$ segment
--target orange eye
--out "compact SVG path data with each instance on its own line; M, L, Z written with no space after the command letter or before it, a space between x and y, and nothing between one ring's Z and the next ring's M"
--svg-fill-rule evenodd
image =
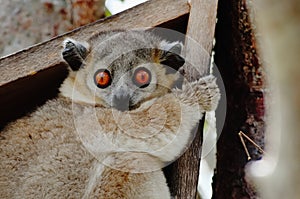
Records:
M99 69L94 75L94 81L96 85L96 86L103 89L107 87L111 84L112 79L111 78L110 72L108 70L104 69Z
M151 74L149 70L143 67L140 68L136 70L135 71L133 77L133 81L138 87L143 88L147 87L150 84L151 80Z

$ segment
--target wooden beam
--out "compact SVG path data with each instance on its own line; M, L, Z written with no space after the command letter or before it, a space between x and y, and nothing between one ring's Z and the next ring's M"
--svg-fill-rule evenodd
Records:
M185 49L185 53L186 60L196 68L192 69L189 64L185 69L186 76L189 81L195 80L208 73L210 64L210 57L213 45L217 8L217 0L191 0L191 8L187 31L187 35ZM204 116L198 125L196 136L192 144L188 150L175 162L166 169L166 172L171 190L171 194L177 199L196 198L200 163L203 134Z
M187 29L187 36L185 48L186 48L186 60L192 64L195 67L196 71L194 70L186 69L186 77L191 81L205 75L209 72L210 61L213 44L215 30L217 10L218 0L191 0L191 7L190 16Z

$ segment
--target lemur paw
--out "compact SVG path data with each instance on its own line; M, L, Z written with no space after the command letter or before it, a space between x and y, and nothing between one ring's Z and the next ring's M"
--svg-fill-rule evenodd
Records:
M181 90L178 89L174 90L175 93L178 98L184 103L193 105L194 104L199 104L200 110L204 112L207 111L212 111L216 109L220 98L220 91L216 83L216 79L213 75L209 75L189 83L185 82Z

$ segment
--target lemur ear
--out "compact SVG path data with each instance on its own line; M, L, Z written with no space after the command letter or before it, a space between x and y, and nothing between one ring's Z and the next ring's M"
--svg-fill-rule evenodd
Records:
M181 57L180 54L182 50L183 46L181 42L176 42L170 43L163 41L161 43L162 52L160 60L161 60L160 63L167 66L166 69L166 74L174 73L179 70L180 67L184 65L185 61L184 58Z
M86 43L80 43L74 40L70 39L66 39L63 44L64 44L64 48L62 52L63 59L67 62L73 71L75 71L79 70L88 54L89 50L89 45Z

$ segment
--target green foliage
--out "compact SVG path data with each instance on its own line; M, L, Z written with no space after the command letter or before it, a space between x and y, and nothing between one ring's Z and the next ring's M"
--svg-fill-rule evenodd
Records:
M112 15L112 14L109 9L105 6L105 14L104 12L106 18L107 17L108 17ZM119 1L123 2L126 0L120 0Z
M105 14L104 12L105 17L108 17L112 15L112 14L106 6L105 7Z

